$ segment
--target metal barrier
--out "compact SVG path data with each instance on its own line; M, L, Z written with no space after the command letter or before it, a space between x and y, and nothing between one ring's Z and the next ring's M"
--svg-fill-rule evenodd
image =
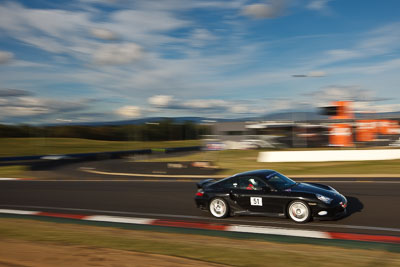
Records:
M63 164L70 163L85 161L89 161L109 159L116 159L129 156L140 155L148 155L160 153L169 153L184 152L201 150L201 146L192 146L190 147L178 147L172 148L150 149L119 151L94 152L92 153L79 153L56 155L40 155L30 156L8 157L0 157L0 166L13 165L30 165L32 169L39 169L46 168L50 166L55 167Z
M400 149L377 149L371 150L326 150L304 151L278 151L260 152L258 158L258 162L315 162L338 161L353 161L376 160L387 160L400 159Z

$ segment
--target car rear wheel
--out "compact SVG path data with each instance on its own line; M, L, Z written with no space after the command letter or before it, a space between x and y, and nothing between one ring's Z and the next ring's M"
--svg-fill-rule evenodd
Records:
M298 223L304 223L310 220L311 216L311 211L308 205L303 201L294 201L289 204L287 213L292 220Z
M211 200L209 204L209 209L212 215L217 218L224 218L228 216L229 214L229 207L227 203L224 199L220 198L215 198Z

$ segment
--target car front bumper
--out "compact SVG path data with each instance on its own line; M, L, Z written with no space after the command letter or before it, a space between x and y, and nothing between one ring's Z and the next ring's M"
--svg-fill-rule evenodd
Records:
M344 217L347 213L347 201L344 201L331 206L326 205L322 204L315 206L312 210L312 214L313 218L321 220L333 220L338 219Z

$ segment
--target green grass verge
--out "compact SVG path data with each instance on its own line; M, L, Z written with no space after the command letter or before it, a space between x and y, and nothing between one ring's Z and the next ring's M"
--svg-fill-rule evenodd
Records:
M216 151L200 152L189 155L159 159L152 159L148 161L211 161L222 170L221 174L230 175L245 171L257 169L273 169L288 175L324 175L341 174L345 175L350 174L400 174L400 160L370 161L338 162L316 162L304 163L300 162L294 163L263 163L257 162L257 158L260 151L254 150L228 150L224 151Z
M123 141L104 141L73 138L0 138L0 157L15 156L40 155L57 154L83 153L112 151L133 150L140 149L163 148L172 147L195 146L202 144L200 140L168 141L151 142Z
M15 166L0 166L0 177L11 178L19 178L24 177L25 172L29 169L28 168L27 166L13 165Z
M379 266L398 266L400 262L400 253L391 252L384 249L371 249L347 248L308 244L294 244L264 241L198 235L194 234L168 233L149 231L130 230L108 227L91 226L48 222L35 220L2 218L0 220L0 240L22 240L38 242L44 242L61 245L81 245L96 248L110 248L114 249L167 255L235 266L289 266L294 264L298 266L373 266L379 262Z

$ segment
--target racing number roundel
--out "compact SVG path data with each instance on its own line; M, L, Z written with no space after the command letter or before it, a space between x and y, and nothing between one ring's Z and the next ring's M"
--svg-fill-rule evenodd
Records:
M262 206L262 198L260 197L250 197L250 204L253 206Z

